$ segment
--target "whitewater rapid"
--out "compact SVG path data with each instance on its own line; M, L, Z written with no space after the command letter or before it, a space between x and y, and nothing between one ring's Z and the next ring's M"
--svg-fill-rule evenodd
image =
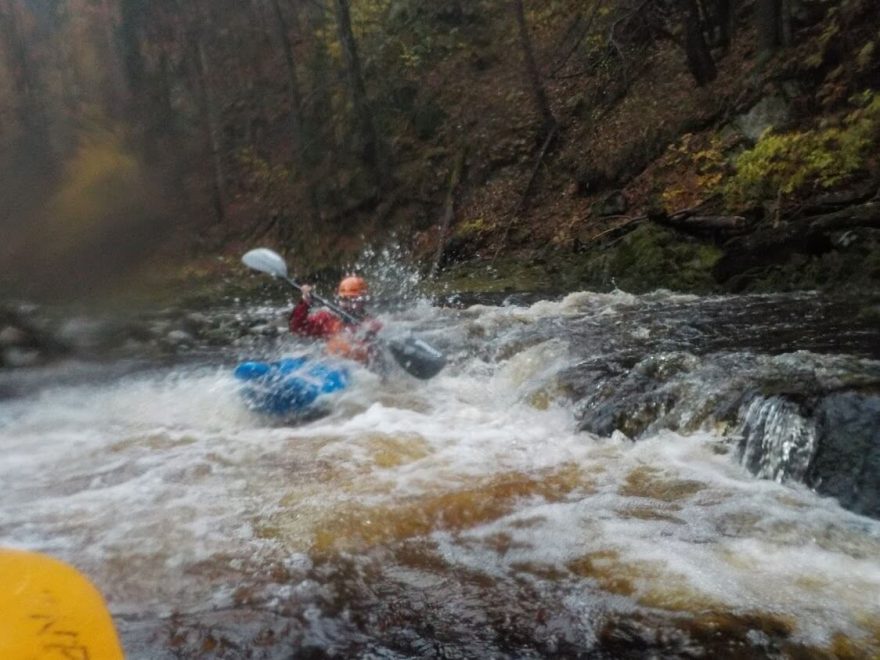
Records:
M262 626L275 636L259 651L269 658L306 645L337 653L417 648L387 632L396 625L379 603L392 599L408 609L398 625L422 640L460 635L461 652L543 653L571 645L602 650L607 622L701 620L718 614L759 620L745 637L757 651L769 648L775 631L788 642L825 651L847 647L868 655L880 652L880 522L851 513L799 484L756 478L737 462L733 429L707 426L685 433L660 430L635 443L618 431L607 437L580 431L557 374L585 357L567 336L570 321L619 317L621 330L639 341L657 330L631 323L621 310L641 303L629 294L579 294L526 306L420 307L385 317L386 326L415 330L450 354L451 364L432 381L417 381L399 372L386 379L361 369L327 417L291 425L247 411L231 375L236 350L174 366L155 366L110 379L51 386L0 402L0 538L4 545L43 551L71 562L91 577L108 601L131 657L175 657L174 632L195 649L212 626L241 647L253 648ZM507 627L533 642L487 638L478 630ZM303 348L285 338L268 349L279 357ZM426 632L413 622L427 618L447 634ZM283 324L283 309L258 312ZM459 620L449 613L457 597ZM669 296L670 304L695 299ZM496 620L509 607L508 623ZM231 621L217 613L237 612Z

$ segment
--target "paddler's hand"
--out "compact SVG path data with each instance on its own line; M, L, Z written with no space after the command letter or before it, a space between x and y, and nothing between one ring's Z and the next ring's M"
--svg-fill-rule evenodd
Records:
M311 293L313 286L306 284L301 285L300 289L303 301L307 303L311 303Z

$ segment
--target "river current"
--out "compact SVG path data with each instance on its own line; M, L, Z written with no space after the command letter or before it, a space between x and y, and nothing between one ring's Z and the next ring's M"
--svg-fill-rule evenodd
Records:
M644 295L583 293L547 300L447 306L422 304L381 316L392 331L411 330L448 353L451 363L431 381L418 381L398 371L384 378L362 369L324 417L293 423L261 416L246 409L230 371L244 357L281 357L311 349L284 334L284 307L239 303L189 319L200 326L172 359L140 359L137 347L113 362L78 359L0 374L0 537L3 545L43 551L72 563L90 577L106 597L129 658L446 657L877 657L880 653L880 521L844 508L797 479L796 453L809 450L797 417L780 421L779 381L815 382L827 389L880 384L880 330L849 315L847 304L813 295L704 298L659 293ZM750 468L749 419L772 413L779 429L762 435L764 445L780 442L773 469ZM246 328L228 341L198 339L220 325Z

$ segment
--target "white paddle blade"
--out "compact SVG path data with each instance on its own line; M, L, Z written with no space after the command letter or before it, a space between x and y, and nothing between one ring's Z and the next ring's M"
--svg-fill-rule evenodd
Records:
M287 266L283 258L275 252L267 248L257 248L246 253L242 258L242 262L247 266L252 269L266 273L277 277L286 278L288 273Z

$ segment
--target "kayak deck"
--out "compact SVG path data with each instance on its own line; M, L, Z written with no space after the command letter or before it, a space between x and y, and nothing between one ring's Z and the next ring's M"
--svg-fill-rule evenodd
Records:
M329 395L342 391L349 385L350 375L346 367L338 363L311 359L304 356L268 362L258 361L241 362L234 371L235 378L242 382L241 393L250 409L258 412L276 415L300 414L314 409Z

